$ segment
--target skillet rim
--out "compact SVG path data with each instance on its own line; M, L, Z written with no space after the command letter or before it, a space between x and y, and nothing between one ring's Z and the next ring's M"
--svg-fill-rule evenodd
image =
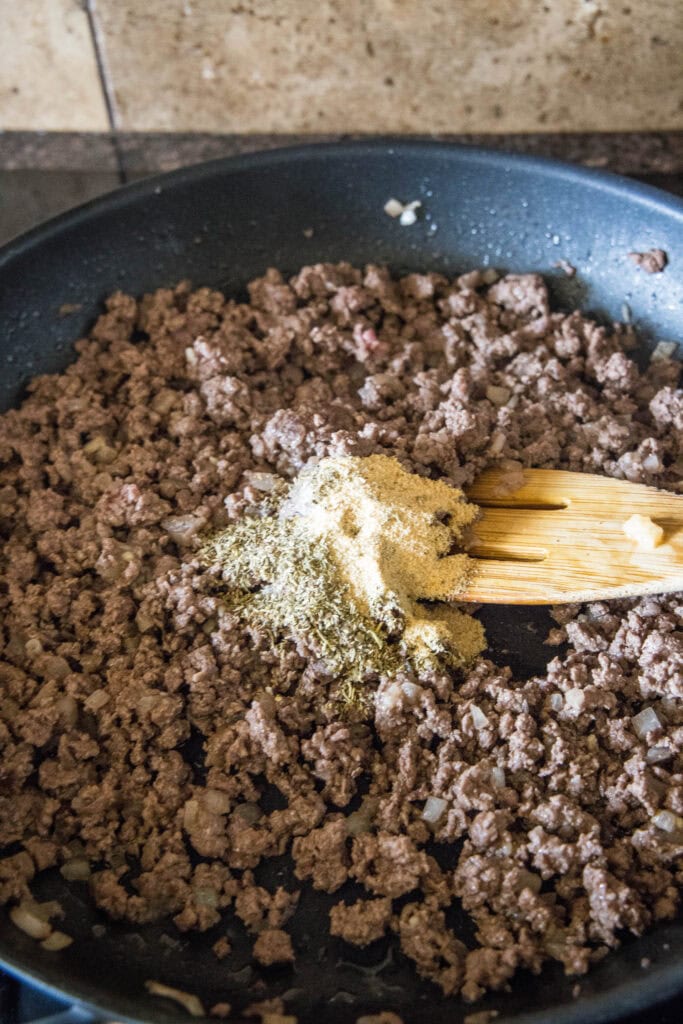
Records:
M222 170L247 170L256 163L263 166L293 163L313 158L323 160L366 154L370 156L427 155L458 156L459 162L467 164L509 164L521 170L539 170L559 182L575 180L589 185L599 191L630 199L679 220L683 229L683 199L655 187L613 172L569 163L552 157L515 153L458 143L443 142L426 137L415 137L408 140L393 136L383 136L366 140L303 144L216 158L166 172L159 172L139 180L122 184L112 190L65 211L22 233L0 247L0 270L11 260L67 228L87 222L101 213L109 212L143 198L154 198L160 187L196 183L215 176Z
M22 258L67 230L96 221L99 216L150 200L173 186L199 185L206 180L241 172L304 162L370 157L414 157L457 161L457 165L494 166L539 174L559 187L567 181L655 211L673 221L683 231L683 199L641 182L604 170L573 164L551 157L516 153L419 136L404 137L388 135L338 142L321 142L280 147L217 158L127 183L58 215L21 234L0 247L0 274L15 259ZM654 1008L661 1002L683 992L683 960L657 968L656 964L641 975L636 975L606 992L587 994L572 1004L500 1018L500 1024L546 1024L550 1013L554 1024L605 1024L627 1015ZM90 995L98 984L71 986L68 992L47 980L41 970L28 970L10 954L9 959L0 953L0 968L60 1000L107 1018L115 1012L117 1017L133 1024L147 1024L151 1017L138 1017L111 1010ZM187 1016L166 1011L164 1022L187 1022Z

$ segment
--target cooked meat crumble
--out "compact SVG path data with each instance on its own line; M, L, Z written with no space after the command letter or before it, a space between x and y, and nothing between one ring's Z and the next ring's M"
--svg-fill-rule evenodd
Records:
M639 267L649 274L660 273L664 270L668 262L668 256L665 251L657 248L653 248L645 252L632 252L628 254L630 259Z
M490 465L548 467L601 473L682 491L683 394L677 388L679 364L662 357L642 373L627 354L636 342L628 326L605 329L579 314L550 311L545 284L537 275L409 275L397 281L382 267L308 266L288 282L274 269L250 285L248 305L182 284L139 300L116 293L64 374L36 378L22 407L0 416L0 527L2 535L0 710L0 900L11 905L29 897L34 875L51 865L92 865L91 898L112 917L142 923L171 917L181 931L210 929L231 906L254 936L254 957L270 965L296 956L286 930L299 894L257 886L252 872L264 858L292 852L296 877L340 898L330 915L331 932L361 947L389 931L421 975L469 1000L552 957L579 974L617 943L623 929L637 933L677 911L683 850L683 609L678 595L556 609L551 641L569 645L542 676L522 680L483 657L469 670L367 679L366 700L351 709L305 639L277 643L226 609L213 576L194 556L205 536L257 507L274 474L290 479L312 458L339 454L396 456L406 469L462 485ZM468 946L447 925L446 909L459 899L476 925L476 944ZM192 729L203 741L206 781L199 785L182 753ZM430 853L432 839L461 851L447 870ZM262 807L265 785L281 792L280 809ZM348 904L341 891L352 878L366 895ZM225 937L215 947L217 957L231 957ZM132 888L122 877L136 863Z

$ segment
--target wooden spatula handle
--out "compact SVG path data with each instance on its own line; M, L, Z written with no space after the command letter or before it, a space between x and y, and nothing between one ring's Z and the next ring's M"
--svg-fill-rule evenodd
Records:
M482 515L473 528L474 538L469 550L476 566L468 587L455 599L472 602L516 604L569 603L683 590L683 497L653 488L596 475L547 470L525 470L521 484L505 494L506 475L493 470L482 475L468 491L468 497L482 507ZM645 515L664 528L663 543L651 550L642 548L624 533L624 524L633 514Z

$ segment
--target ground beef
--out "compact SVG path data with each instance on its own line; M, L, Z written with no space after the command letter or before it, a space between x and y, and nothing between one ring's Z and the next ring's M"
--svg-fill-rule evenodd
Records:
M230 955L232 951L232 947L230 942L226 936L222 936L212 945L212 951L218 960L224 959Z
M281 929L266 929L260 933L254 944L253 950L254 958L264 966L268 966L277 963L288 963L294 961L294 952L289 934Z
M664 270L668 262L668 257L665 251L657 248L653 248L645 252L632 252L628 254L630 259L639 267L649 274L660 273Z
M32 380L24 405L0 417L0 616L0 901L10 905L28 897L36 873L79 857L91 862L90 897L110 917L142 923L171 918L180 931L208 930L230 906L254 940L254 957L263 964L292 962L294 954L285 926L297 908L298 892L259 886L253 873L263 859L292 853L295 877L339 898L329 913L331 934L361 947L389 932L422 976L469 999L506 984L519 967L537 971L548 957L580 974L619 940L677 912L683 847L683 606L679 595L557 608L546 672L526 680L482 657L466 672L405 673L366 682L366 699L349 708L305 641L278 643L230 611L194 555L204 535L253 510L275 475L291 479L310 459L338 453L393 455L409 470L463 486L488 466L504 466L511 481L528 465L600 473L683 492L683 404L678 363L664 356L641 371L629 355L636 342L630 326L602 327L579 313L553 312L539 275L413 274L398 280L381 267L307 266L288 282L274 269L250 285L248 304L183 284L140 299L114 294L66 372ZM454 902L470 913L477 938L467 945L448 922ZM634 717L653 708L659 724L641 737ZM429 796L443 802L440 816L428 826L422 815ZM217 930L213 953L229 963L231 944ZM664 253L639 254L644 269L662 270ZM450 867L441 867L431 854L433 842L452 853ZM196 771L197 743L203 748L203 774Z
M336 817L319 828L311 830L306 836L294 839L292 850L295 861L297 878L310 879L315 889L331 893L339 889L348 878L349 866L349 857L347 847L348 834L344 818Z
M405 835L392 835L381 832L376 835L359 835L353 843L351 875L363 883L371 893L395 898L412 891L417 888L421 880L427 876L429 869L429 860L425 853L417 849L416 845L410 837Z
M418 903L410 903L402 909L397 924L402 952L413 960L420 975L436 981L447 996L459 990L463 979L466 947L446 926L444 913L435 906L431 899Z
M386 897L377 899L361 900L349 905L338 903L330 910L330 934L341 937L349 943L362 947L380 938L384 935L392 915L392 901Z
M290 893L279 886L273 895L265 889L255 884L252 872L244 872L241 881L241 888L235 900L235 911L249 930L256 933L266 928L280 928L294 913L299 897L299 892Z

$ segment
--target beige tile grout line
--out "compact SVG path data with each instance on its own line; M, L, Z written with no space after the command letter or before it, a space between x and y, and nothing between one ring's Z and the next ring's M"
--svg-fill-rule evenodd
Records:
M112 142L117 168L117 172L121 183L125 183L127 179L122 153L119 144L115 93L106 60L104 47L96 10L96 0L84 0L83 7L87 17L96 63L101 88L112 138Z

